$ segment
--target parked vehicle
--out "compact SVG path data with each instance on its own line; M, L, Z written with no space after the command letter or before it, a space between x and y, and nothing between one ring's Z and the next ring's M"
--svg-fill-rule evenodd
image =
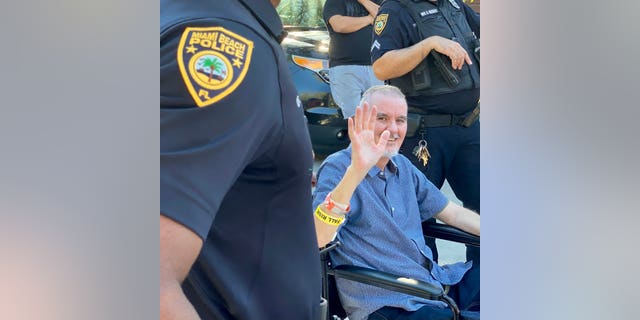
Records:
M283 40L282 45L287 55L292 76L308 121L309 131L315 154L326 155L346 147L349 143L347 132L347 124L331 95L329 84L328 63L329 35L322 17L322 10L325 0L282 0L278 7L278 11L289 35Z
M289 35L283 40L282 45L286 52L289 63L289 67L308 121L308 127L315 154L326 155L346 147L349 143L347 131L347 122L342 117L342 113L332 98L329 85L328 63L329 35L322 17L322 12L325 0L282 0L277 9ZM480 0L463 0L475 10L480 12Z

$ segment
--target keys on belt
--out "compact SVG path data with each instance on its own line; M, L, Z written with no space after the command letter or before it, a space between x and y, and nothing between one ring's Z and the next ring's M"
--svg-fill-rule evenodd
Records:
M425 132L424 128L429 127L440 127L458 125L466 127L470 127L479 117L480 110L479 103L469 114L462 116L458 116L451 114L420 114L420 119L419 132L421 137L417 146L413 147L412 154L420 160L423 166L426 166L431 155L430 154L427 148L427 143L425 139Z

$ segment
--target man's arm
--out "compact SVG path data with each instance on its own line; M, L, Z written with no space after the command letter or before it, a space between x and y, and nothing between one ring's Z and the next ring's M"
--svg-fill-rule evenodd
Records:
M198 320L200 319L197 313L182 291L181 284L186 277L191 267L195 261L202 247L202 240L194 233L182 225L160 214L160 320L167 320L179 319L192 320Z
M375 106L369 107L367 103L356 108L356 113L354 117L348 118L348 131L352 149L351 162L340 182L336 186L331 192L331 199L338 203L349 204L355 190L360 183L366 176L369 171L378 161L384 154L386 143L388 140L390 133L387 129L382 133L377 144L375 143L374 130L377 113ZM333 225L327 224L315 217L315 225L318 242L318 246L322 247L332 240L338 227ZM329 211L324 202L320 204L320 209L324 212L333 217L340 217Z
M360 30L368 25L373 23L373 17L369 15L360 17L354 17L339 15L335 15L330 17L328 21L331 27L335 32L340 33L351 33Z
M344 204L350 203L350 201L356 188L366 175L368 171L359 170L351 166L349 166L346 171L345 174L338 184L331 192L331 199L336 202ZM330 225L320 220L315 215L314 219L317 238L319 248L323 247L333 239L339 226ZM322 211L333 218L343 218L344 216L332 213L326 206L325 202L322 202L319 206Z
M473 64L466 50L457 42L438 36L431 36L407 48L392 50L385 53L378 59L372 65L374 73L379 80L386 80L402 76L414 69L429 53L432 49L448 56L452 61L452 68L460 70L465 62L468 64Z
M438 219L447 224L455 227L478 236L480 236L480 216L476 213L470 210L456 204L452 202L448 202L450 203L439 213L436 216Z
M368 11L371 16L371 17L375 17L377 14L379 7L379 5L369 0L358 0L359 3Z

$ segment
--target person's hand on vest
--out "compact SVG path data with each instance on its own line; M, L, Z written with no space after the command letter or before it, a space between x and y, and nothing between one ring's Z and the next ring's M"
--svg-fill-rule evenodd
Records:
M472 61L467 52L458 42L439 36L432 36L423 40L426 44L425 46L428 48L432 48L438 52L443 54L447 56L451 59L452 64L452 68L457 70L461 70L465 62L470 65ZM426 55L430 52L426 52L425 57Z

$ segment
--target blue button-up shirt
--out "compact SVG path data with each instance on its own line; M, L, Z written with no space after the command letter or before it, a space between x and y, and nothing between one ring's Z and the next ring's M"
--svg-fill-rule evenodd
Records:
M404 156L398 155L391 159L383 171L375 165L356 189L350 202L351 208L346 221L338 228L336 237L343 244L331 252L331 260L334 265L353 265L371 268L439 285L452 285L458 283L471 266L471 262L440 266L432 262L433 256L423 237L421 222L441 212L450 200L438 189ZM443 302L424 299L343 279L336 279L342 304L352 320L366 319L369 314L382 307L387 306L403 308L410 311L416 310L427 304L446 307ZM319 169L317 186L314 195L313 206L318 206L340 181L350 163L351 149L348 148L328 156ZM433 264L432 271L427 270L427 266Z

